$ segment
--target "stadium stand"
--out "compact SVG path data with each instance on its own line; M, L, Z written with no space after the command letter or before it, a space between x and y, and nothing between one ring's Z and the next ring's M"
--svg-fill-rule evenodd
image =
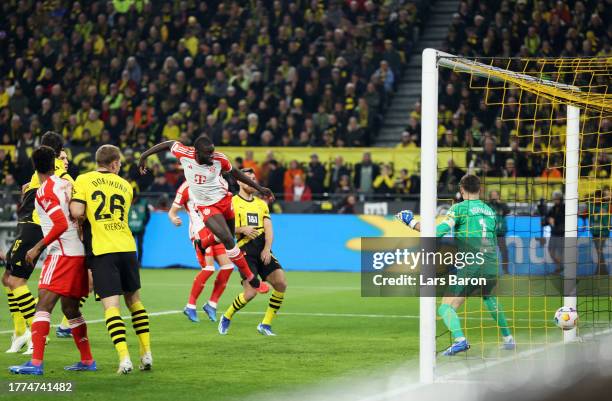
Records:
M27 157L43 132L52 129L63 133L74 153L104 143L114 143L137 153L147 145L165 138L189 143L201 132L208 133L219 146L367 146L375 136L413 43L413 37L420 20L418 3L400 2L381 5L376 1L252 1L162 2L140 1L127 2L7 1L2 4L0 47L5 55L0 66L3 79L0 85L0 137L2 145L17 145L13 160L5 163L21 184L31 171ZM81 168L85 169L91 158L81 154Z
M0 7L0 48L5 56L0 61L0 183L8 187L23 184L31 174L29 155L43 132L50 129L62 132L70 146L73 175L92 168L92 148L101 143L116 143L126 152L123 173L142 192L157 190L170 193L180 182L180 172L174 160L162 158L153 169L153 176L138 176L135 164L142 149L164 138L190 143L201 131L207 134L220 146L231 146L234 163L250 162L260 168L260 179L273 188L281 200L292 191L286 172L300 170L314 200L331 199L335 205L349 205L347 195L359 194L362 199L395 199L413 196L419 191L418 164L411 164L420 144L419 105L415 105L410 121L396 149L371 153L372 168L363 150L357 155L349 149L372 144L396 85L426 19L429 2L319 1L217 1L197 2L103 1L75 2L57 1L4 1ZM461 2L449 31L445 50L470 56L545 55L558 50L565 55L609 55L612 30L604 1L577 1L570 7L555 1L485 1ZM559 173L547 170L498 118L499 110L483 107L455 73L442 77L439 145L468 146L471 167L493 176L546 176ZM286 155L260 153L249 159L244 150L248 146L295 148L298 154ZM313 164L307 147L317 147L319 163ZM553 138L539 138L539 146L558 146ZM319 149L343 147L341 152L323 155ZM452 170L443 178L452 181L458 171ZM611 175L608 166L593 174ZM440 181L442 187L452 188L452 183Z
M612 28L609 9L604 1L593 0L569 2L553 1L484 1L461 2L458 11L454 15L443 50L453 54L461 54L467 57L551 57L559 54L564 57L611 57ZM484 176L509 178L522 177L554 178L563 176L557 167L563 161L545 161L549 153L562 149L565 127L561 109L549 119L551 126L538 126L534 140L516 131L514 123L503 114L515 115L516 111L486 104L479 91L470 90L469 76L449 72L441 75L441 88L439 98L439 147L464 147L474 150L467 153L465 165ZM598 163L583 163L602 166L591 173L600 178L611 177L610 154L600 153ZM585 136L585 141L599 141L599 148L612 148L612 135ZM511 88L506 96L511 108L517 105L518 90ZM420 129L408 126L406 135L417 140ZM444 175L441 186L448 185L448 180L453 177L453 168L448 169L452 172ZM605 119L601 132L609 133L610 120ZM413 113L418 117L418 104ZM582 157L591 157L587 152Z

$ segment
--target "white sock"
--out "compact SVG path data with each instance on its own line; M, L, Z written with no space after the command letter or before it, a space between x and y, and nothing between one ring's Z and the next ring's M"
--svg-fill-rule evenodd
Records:
M217 307L217 303L209 300L207 303L212 307L216 309Z
M190 304L186 304L186 308L193 309L195 310L196 309L196 305Z

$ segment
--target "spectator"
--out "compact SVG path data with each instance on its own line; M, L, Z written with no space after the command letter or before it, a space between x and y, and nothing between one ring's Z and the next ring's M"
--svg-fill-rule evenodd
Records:
M507 178L514 178L518 177L518 173L516 168L514 159L511 158L507 158L509 159L506 159L504 167L502 173L502 177Z
M440 176L438 184L438 191L442 194L453 194L459 191L459 183L461 179L466 173L461 169L457 167L453 159L449 159L447 162L447 168L443 170Z
M417 144L414 136L410 134L411 133L407 130L402 132L400 144L396 145L396 148L401 149L413 149L417 148Z
M259 165L254 159L254 152L251 150L247 150L245 153L245 157L243 161L243 168L247 168L252 169L253 172L258 180L262 180L262 173L261 169Z
M395 81L394 72L389 68L389 63L385 60L380 61L380 68L375 72L374 77L380 80L383 85L385 91L388 95L393 92Z
M380 173L374 180L372 184L375 193L380 194L387 194L392 193L395 187L395 182L393 176L393 171L388 164L383 165Z
M145 235L146 226L150 218L149 206L147 200L139 196L136 196L130 208L128 219L128 224L130 229L134 235L137 246L138 259L140 263L142 262L143 254L144 234Z
M273 159L268 162L267 167L268 165L267 187L274 193L278 200L284 200L284 183L285 169L279 164L277 160Z
M396 193L401 194L408 194L410 191L411 180L407 169L400 169L400 174L396 178L394 184L394 188Z
M149 189L150 192L159 192L168 194L172 192L174 192L173 191L172 187L168 184L165 175L162 173L158 173Z
M509 273L508 266L508 250L506 242L507 227L506 216L510 214L510 210L507 204L501 201L500 194L499 192L494 190L489 193L489 202L488 202L492 209L496 211L496 229L497 241L500 252L502 269L505 273Z
M328 187L330 192L335 192L341 177L345 175L350 177L350 172L344 163L342 156L337 156L334 160L334 162L331 168L330 175L330 181Z
M529 163L524 151L521 151L519 147L519 140L515 137L510 140L510 151L511 152L507 153L508 158L513 160L515 167L517 175L522 177L527 176L528 171Z
M283 184L284 188L284 194L291 192L291 189L295 182L294 179L295 176L299 175L303 177L304 175L304 171L300 166L297 160L292 160L289 165L289 168L285 171L284 176Z
M355 207L357 203L357 199L355 195L351 194L350 194L345 197L338 210L338 214L356 214Z
M304 179L303 175L294 175L293 178L293 182L292 184L285 193L285 201L294 202L303 202L312 200L312 193L310 188L304 183Z
M498 152L497 153L495 141L492 138L488 137L484 141L483 150L482 154L478 155L477 166L482 170L486 170L487 175L490 176L497 177L501 176L501 167L502 159Z
M326 169L320 161L318 155L315 153L310 156L310 161L308 165L308 172L306 176L306 185L311 189L314 199L320 199L325 191L325 187L324 183L326 174Z
M361 162L355 165L354 187L362 194L368 195L374 190L372 185L374 181L378 176L380 172L380 167L372 162L371 155L369 152L364 152Z
M564 248L563 239L565 235L565 206L562 193L558 191L554 191L552 196L553 198L553 206L551 207L546 215L545 222L550 228L550 237L548 249L551 257L557 266L557 272L561 272L563 265Z
M16 207L20 200L20 190L13 175L10 173L3 174L3 180L2 192L0 192L0 221L10 221L16 219Z
M359 126L358 121L356 117L350 117L348 123L345 136L345 145L351 147L361 147L366 145L365 136L363 129Z
M543 178L562 179L563 176L560 169L555 166L549 166L545 167L540 177Z
M354 189L351 184L350 177L347 173L346 175L341 175L334 192L336 194L347 195L354 192Z
M589 202L587 211L589 220L589 229L592 237L598 260L598 266L596 274L601 275L608 276L610 272L607 265L604 254L607 242L610 236L610 222L611 200L610 189L607 187L602 190L596 190Z

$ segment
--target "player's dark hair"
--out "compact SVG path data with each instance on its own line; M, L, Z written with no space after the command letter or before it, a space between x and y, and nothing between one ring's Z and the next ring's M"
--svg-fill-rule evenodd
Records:
M466 192L472 194L479 194L480 190L480 180L478 176L471 174L466 174L461 178L460 183L460 187Z
M34 150L31 156L34 168L37 172L42 174L46 174L54 172L55 168L55 161L56 157L55 150L49 146L43 145L38 148Z
M213 143L211 139L206 135L202 134L194 141L194 147L198 150L202 150L211 146L213 146Z
M64 147L64 142L63 137L59 134L53 131L48 131L42 135L41 140L41 144L49 147L53 149L56 157L60 157L59 156Z
M104 167L108 167L112 163L121 159L121 152L119 148L113 145L106 144L101 146L100 146L96 152L95 156L96 162L99 166Z

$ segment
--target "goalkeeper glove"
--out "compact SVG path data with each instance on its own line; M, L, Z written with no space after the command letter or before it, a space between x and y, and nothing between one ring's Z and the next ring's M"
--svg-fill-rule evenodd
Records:
M416 225L418 222L414 219L414 215L412 211L410 210L405 210L401 211L396 214L396 218L405 224L414 229Z

